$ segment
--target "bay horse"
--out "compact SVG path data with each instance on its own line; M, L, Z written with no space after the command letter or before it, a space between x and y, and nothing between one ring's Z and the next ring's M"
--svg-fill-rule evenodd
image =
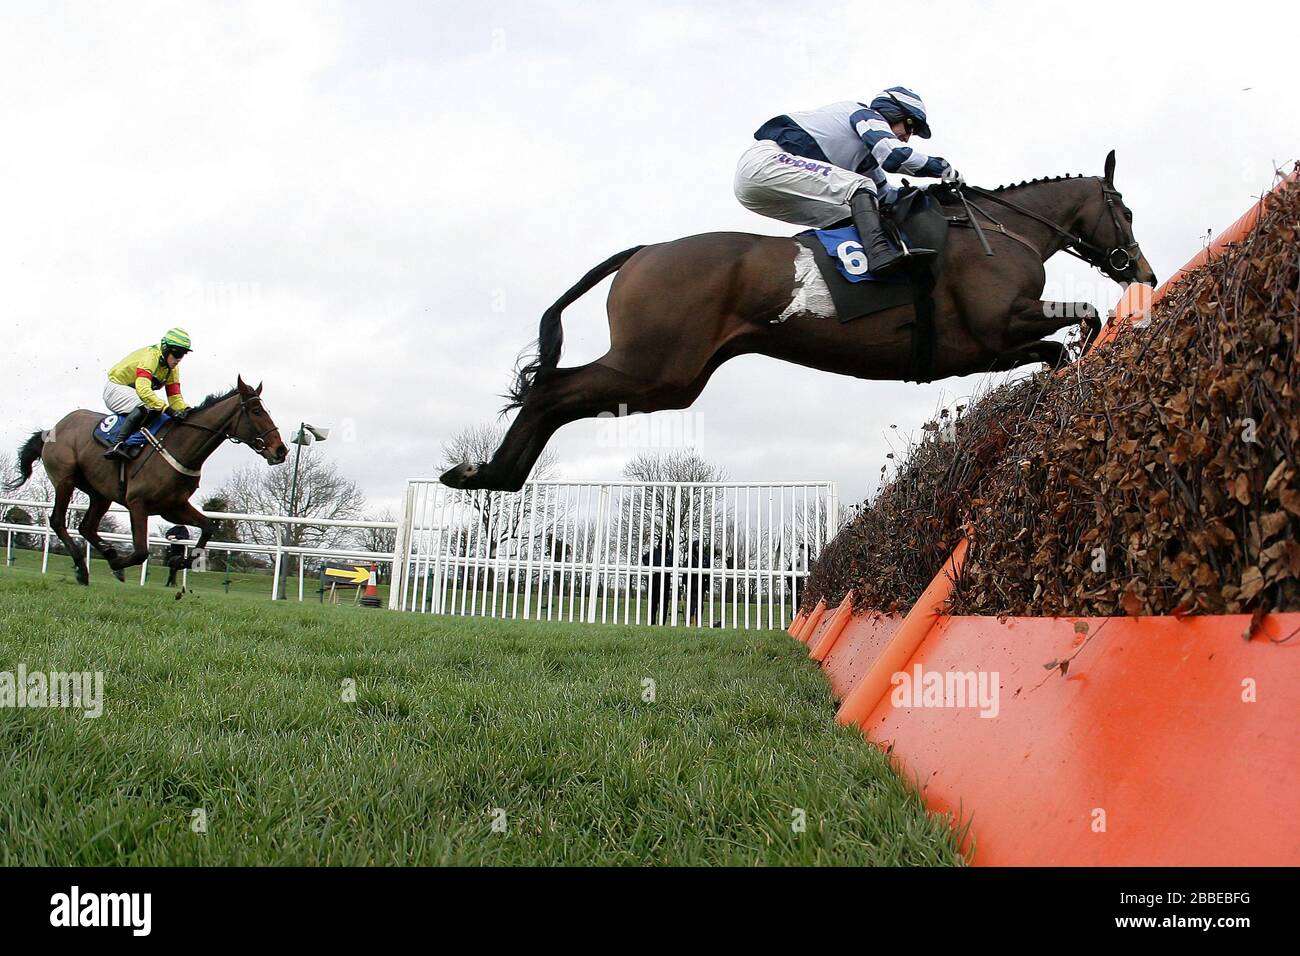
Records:
M250 387L240 377L234 390L210 396L191 410L186 418L169 420L158 431L157 441L121 470L120 463L104 459L104 449L91 434L104 414L80 408L68 414L49 431L36 431L19 450L19 474L6 490L14 491L30 478L35 460L39 457L56 492L49 523L72 557L79 585L89 585L89 568L66 526L67 509L76 488L88 494L89 504L78 529L84 540L106 558L117 580L124 580L123 570L148 559L148 517L158 514L171 523L199 527L201 533L194 550L203 550L217 525L188 502L199 486L201 465L226 441L248 444L271 465L283 463L289 452L261 399L262 386ZM124 557L101 539L97 528L112 502L124 504L130 513L133 550ZM193 553L182 566L190 567L195 557Z
M803 247L793 239L738 233L710 233L624 250L596 266L541 316L536 357L518 369L505 411L520 409L490 462L458 464L439 479L453 488L516 491L521 487L552 434L564 424L591 416L688 408L721 363L741 354L760 354L818 369L870 380L907 380L912 360L913 306L905 305L849 322L799 307L801 290L795 263ZM1132 214L1113 184L1114 150L1105 159L1103 176L1041 179L988 191L969 187L994 254L987 256L974 229L950 228L945 266L933 290L934 351L928 379L1004 370L1039 361L1057 365L1068 357L1062 344L1043 338L1078 321L1085 326L1085 348L1102 327L1091 304L1044 301L1045 261L1058 251L1071 252L1123 285L1135 281L1155 286L1155 277L1132 234ZM611 347L603 357L580 367L560 368L563 309L615 272L607 303Z

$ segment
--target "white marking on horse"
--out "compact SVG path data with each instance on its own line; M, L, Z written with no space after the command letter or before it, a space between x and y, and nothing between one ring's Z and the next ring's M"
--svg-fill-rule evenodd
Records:
M782 323L792 316L798 314L808 314L825 318L834 318L836 313L828 288L818 269L815 258L811 250L799 242L799 250L794 260L794 277L791 301L778 317L772 320L772 324Z

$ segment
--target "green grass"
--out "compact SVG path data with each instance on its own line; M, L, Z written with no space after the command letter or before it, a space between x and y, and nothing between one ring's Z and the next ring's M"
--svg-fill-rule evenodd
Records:
M44 577L25 567L0 568L0 670L103 670L105 714L86 720L80 711L0 708L0 863L11 865L340 864L960 864L953 836L855 730L837 726L827 684L804 650L783 633L508 622L267 601L265 597L198 590L177 601L172 590L121 584L101 572L87 589L73 585L65 556ZM207 833L191 830L196 808L206 814ZM494 808L504 811L505 833L492 830ZM346 680L356 681L356 702L342 700ZM655 681L656 701L642 700L646 678ZM806 813L806 831L792 828L797 809Z

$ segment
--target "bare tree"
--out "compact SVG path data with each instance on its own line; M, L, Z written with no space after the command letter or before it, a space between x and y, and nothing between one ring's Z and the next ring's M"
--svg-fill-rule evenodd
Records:
M648 484L663 483L648 492L649 506L641 502L643 509L650 508L655 517L655 536L672 538L676 527L676 540L672 546L685 552L692 546L692 539L713 538L721 525L712 525L726 520L726 514L718 510L716 500L708 499L705 489L675 489L670 483L702 483L726 481L726 470L703 458L693 447L658 453L644 453L632 459L624 466L623 473L626 479ZM692 527L691 521L678 522L679 508L682 515L711 516L711 527ZM636 515L624 514L623 519L627 527L633 527ZM624 511L638 504L630 496Z
M272 468L253 464L234 472L214 497L224 500L231 512L279 515L342 521L357 520L364 511L366 499L360 487L341 473L333 461L317 453L310 446L302 450L295 490L292 467ZM345 544L354 529L295 524L279 527L283 545L294 547L331 548ZM240 539L266 545L276 544L274 526L256 522L238 522Z
M397 533L396 528L363 528L355 530L354 541L356 546L364 550L375 552L391 552L395 549ZM392 522L397 520L390 509L386 509L379 514L366 516L365 521Z
M713 482L726 480L725 470L705 459L693 447L658 453L644 453L630 460L623 468L624 478L645 482Z
M469 492L451 492L475 513L475 521L485 539L490 536L486 553L493 556L502 543L520 538L531 529L534 538L540 540L554 535L556 525L563 517L548 509L549 527L534 528L530 520L532 513L532 495L522 497L515 508L500 507L499 498L510 493L488 490ZM439 470L447 470L460 463L489 461L506 434L507 426L483 424L465 428L443 443ZM534 480L546 480L555 476L557 458L549 449L539 458L530 477Z

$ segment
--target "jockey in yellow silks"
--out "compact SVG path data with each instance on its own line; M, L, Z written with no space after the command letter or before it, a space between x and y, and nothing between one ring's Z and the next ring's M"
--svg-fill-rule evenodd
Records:
M110 369L102 397L108 409L120 416L111 434L112 446L103 457L124 460L133 457L125 442L157 412L168 411L172 417L184 418L190 408L181 395L179 363L191 349L191 338L182 328L172 328L165 333L158 345L150 345L133 351ZM166 401L154 395L155 389L165 389Z

